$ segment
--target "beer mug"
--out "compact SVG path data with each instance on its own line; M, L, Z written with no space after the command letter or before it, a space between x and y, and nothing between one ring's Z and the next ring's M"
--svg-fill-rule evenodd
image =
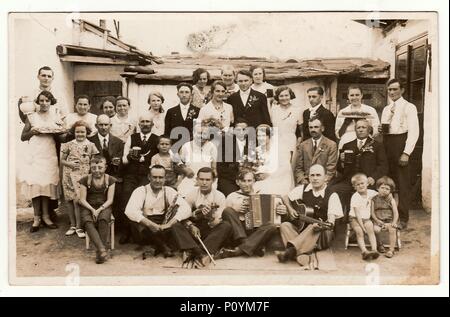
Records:
M382 123L382 133L385 134L389 134L390 130L390 124L388 123Z
M351 150L345 150L344 153L344 164L353 164L355 159L355 153Z
M139 157L140 156L141 148L142 147L135 146L131 148L131 156L135 157Z

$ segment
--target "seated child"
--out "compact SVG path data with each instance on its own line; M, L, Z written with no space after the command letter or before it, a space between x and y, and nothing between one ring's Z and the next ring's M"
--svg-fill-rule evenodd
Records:
M104 263L108 257L107 248L106 248L109 235L110 235L110 225L116 178L105 174L106 166L106 159L101 156L95 156L90 163L90 174L80 179L80 198L79 203L81 208L80 215L86 231L96 248L96 264ZM98 231L95 225L98 224Z
M368 181L367 176L361 173L358 173L353 176L351 180L352 184L356 191L351 197L349 219L352 229L355 231L358 245L362 252L362 258L365 260L374 259L378 258L379 254L377 251L377 243L373 224L371 220L371 205L372 203L371 198L378 194L376 191L368 189ZM368 251L365 244L364 234L368 235L372 251Z
M377 240L380 241L379 236L381 231L389 231L389 250L385 254L386 257L391 258L393 257L397 238L397 225L399 216L396 202L393 197L392 192L395 191L395 184L393 180L386 176L384 176L377 180L376 185L378 192L378 194L372 198L372 217L374 224L374 229L377 236ZM384 253L384 246L379 243L378 250L382 253Z
M166 170L166 179L165 186L169 186L176 189L178 185L181 180L179 180L179 175L181 171L178 163L182 161L177 160L177 154L172 153L171 148L172 142L170 138L164 135L159 137L158 146L159 153L154 155L151 160L151 166L158 165L163 166Z

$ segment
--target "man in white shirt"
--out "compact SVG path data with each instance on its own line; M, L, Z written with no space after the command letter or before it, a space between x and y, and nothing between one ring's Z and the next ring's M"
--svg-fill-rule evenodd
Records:
M51 84L52 84L54 77L54 73L52 69L48 66L44 66L39 68L37 78L39 81L39 87L33 90L29 95L21 97L18 102L20 119L25 123L27 116L20 109L20 105L24 102L34 101L39 94L41 92L45 90L51 92L57 100L56 104L51 106L50 110L58 115L61 120L66 116L68 112L65 104L52 90Z
M383 126L390 128L385 131L383 137L389 168L389 175L397 185L399 197L399 205L400 227L406 229L409 218L409 213L411 185L409 165L409 158L414 149L419 136L419 125L416 106L405 100L402 96L404 89L398 79L391 79L387 85L388 95L392 102L383 109L381 120L382 125L379 132L383 131Z
M243 170L239 172L236 181L241 190L231 193L226 200L226 207L222 213L223 220L229 222L232 227L232 239L235 245L239 245L233 249L222 249L216 257L221 258L234 257L244 255L251 256L255 255L264 256L264 247L277 232L277 226L273 223L267 223L253 229L247 230L245 224L245 215L248 211L250 206L250 195L255 193L253 188L255 181L255 176L253 172L249 170ZM282 202L280 198L275 198L275 206L277 215L281 216L286 214L286 207Z
M180 197L174 189L170 187L164 186L165 180L165 168L159 164L151 167L148 175L150 183L144 186L140 186L134 190L126 207L125 214L131 221L131 228L134 241L144 245L148 241L155 245L157 252L163 253L164 257L170 257L174 255L166 242L173 237L176 245L180 250L184 251L196 249L198 254L199 250L186 228L181 222L191 216L191 211L189 206L184 199ZM168 212L172 210L174 206L177 206L172 217L168 217Z
M338 196L326 182L326 173L325 169L322 165L316 164L309 169L309 174L310 184L306 185L300 185L292 190L289 194L283 197L283 201L287 208L291 221L282 223L280 227L280 231L283 242L286 248L284 252L276 253L280 262L284 262L296 259L299 264L303 266L305 258L302 255L311 253L316 250L322 250L328 248L334 237L334 226L335 220L343 217L343 212L341 203ZM301 233L298 232L299 228L292 223L299 218L299 213L293 207L292 201L300 201L308 207L314 209L314 213L313 218L320 219L328 223L329 228L322 227L316 223L308 225Z
M230 236L232 229L230 223L222 221L222 213L225 207L226 200L224 194L213 188L213 184L215 177L213 170L208 167L202 167L197 174L197 180L198 188L193 188L187 195L185 199L193 211L192 217L185 221L185 225L195 239L199 238L203 239L204 244L210 254L213 255L217 253ZM204 250L200 259L201 265L206 266L210 259Z

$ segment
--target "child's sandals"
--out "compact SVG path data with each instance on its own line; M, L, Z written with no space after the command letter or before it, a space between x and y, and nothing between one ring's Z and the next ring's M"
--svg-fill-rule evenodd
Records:
M68 236L70 236L76 233L76 229L77 231L76 227L70 227L68 231L66 231L65 235Z
M394 256L394 252L390 250L385 253L385 257L390 258L392 258Z
M83 229L76 229L76 233L79 238L84 238L86 237L85 233Z

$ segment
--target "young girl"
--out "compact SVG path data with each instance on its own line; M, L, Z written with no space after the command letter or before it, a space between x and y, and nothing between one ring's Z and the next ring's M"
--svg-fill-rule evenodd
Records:
M99 153L94 143L87 140L87 136L90 132L90 129L84 121L78 121L71 127L71 132L75 137L75 139L61 145L61 164L63 167L63 174L62 178L64 195L67 203L68 212L70 220L70 229L66 232L66 236L77 234L79 238L85 238L85 233L81 227L80 212L78 207L78 203L80 196L79 180L84 176L88 175L89 171L91 157L94 155Z
M106 159L101 156L94 156L90 163L90 174L80 179L80 198L79 202L81 209L80 214L83 225L86 231L96 248L96 263L99 264L106 262L108 255L107 250L112 209L112 205L114 197L115 185L116 179L105 173L106 169ZM98 224L98 231L95 225Z
M397 238L397 225L399 216L396 202L391 193L395 190L395 184L393 180L386 176L384 176L377 180L376 185L379 194L372 198L372 218L375 224L374 229L377 236L377 240L380 241L379 236L381 231L387 230L389 233L389 251L385 253L385 257L392 258L393 256ZM381 253L385 252L383 244L379 244L378 248Z
M149 112L153 118L153 126L151 132L156 135L160 136L164 133L165 125L165 119L164 110L162 106L164 102L164 97L160 92L156 91L150 93L148 99L148 104L150 105Z
M84 121L87 125L91 131L89 136L95 135L96 131L95 125L97 116L89 112L90 108L90 98L86 95L81 95L76 97L75 112L73 113L69 113L65 118L65 125L67 129L71 128L75 122L80 121Z
M166 170L166 179L165 186L170 186L176 189L179 183L179 179L178 175L181 170L178 166L179 163L181 163L179 159L177 159L178 155L173 154L171 150L172 140L168 137L163 135L159 137L158 146L159 153L154 155L151 160L151 165L149 166L159 165L163 166Z
M55 142L52 134L48 133L41 133L42 128L47 129L57 128L56 119L49 110L51 105L56 104L56 100L50 92L46 91L42 91L37 97L36 102L39 106L38 112L32 113L24 126L21 137L21 141L29 141L31 151L27 157L29 160L28 169L25 174L26 190L26 196L31 197L34 211L34 221L30 230L32 232L38 231L41 221L41 216L44 225L52 229L58 228L50 219L49 214L49 199L57 200L57 188L59 181L59 173ZM33 124L29 123L31 119Z
M111 118L111 134L119 138L124 142L126 142L129 136L136 131L137 122L129 116L130 102L128 98L120 96L116 100L116 115Z
M362 252L362 258L365 260L374 259L378 258L379 254L377 251L377 243L373 224L371 220L371 198L378 194L376 191L368 189L368 181L367 176L361 173L358 173L353 176L351 180L352 184L356 191L351 198L349 217L351 226L355 232L357 237L357 242ZM364 234L368 235L372 251L368 251L365 244Z
M210 73L206 69L198 68L193 72L192 79L193 77L192 105L198 108L202 108L207 102L208 96L210 92L207 86L210 81L211 77Z

